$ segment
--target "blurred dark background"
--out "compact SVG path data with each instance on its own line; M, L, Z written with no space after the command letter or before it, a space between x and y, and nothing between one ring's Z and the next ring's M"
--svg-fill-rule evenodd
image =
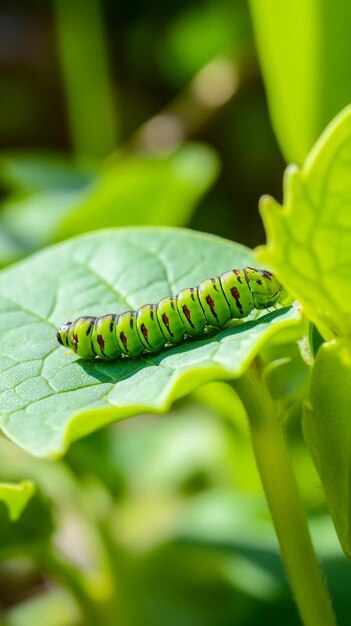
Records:
M251 246L264 242L264 234L257 208L259 196L269 192L279 199L284 164L271 129L262 82L257 62L248 7L244 0L202 2L186 0L150 3L106 0L75 1L3 0L0 5L0 139L3 152L26 151L46 151L66 156L105 157L118 146L131 145L133 150L141 148L134 136L149 122L148 135L156 134L156 148L172 140L172 123L150 126L150 121L161 113L185 120L180 140L194 140L210 144L220 156L221 170L216 183L196 208L188 225L200 230L216 233ZM91 145L79 145L74 119L85 115L84 109L95 105L94 130L102 135L89 155ZM202 70L214 62L218 65L208 72L207 84ZM105 78L100 86L93 79L95 73ZM201 96L201 75L205 86ZM196 90L200 84L200 96L196 98ZM88 113L86 123L91 126Z

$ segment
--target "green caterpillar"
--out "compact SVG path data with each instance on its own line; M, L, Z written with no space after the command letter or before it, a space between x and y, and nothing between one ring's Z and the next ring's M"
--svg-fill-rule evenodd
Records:
M91 359L97 356L106 359L115 359L123 354L133 357L138 357L144 352L158 352L167 344L175 344L181 342L185 336L195 337L201 335L207 326L221 328L232 318L240 319L245 317L254 309L264 309L276 304L282 299L283 287L270 272L249 267L227 271L219 276L205 280L196 287L183 289L177 295L163 298L156 304L147 304L134 311L127 311L121 314L108 314L101 317L84 316L61 326L56 336L59 343L72 349L83 359Z

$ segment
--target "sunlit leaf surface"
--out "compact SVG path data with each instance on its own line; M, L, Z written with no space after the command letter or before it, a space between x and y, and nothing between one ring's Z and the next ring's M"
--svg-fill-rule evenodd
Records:
M110 312L120 313L129 309L136 309L142 304L156 302L163 296L178 293L182 288L196 285L202 280L231 268L244 267L253 263L251 251L240 245L215 237L184 230L137 228L104 231L80 237L50 248L3 272L0 281L0 316L1 388L0 403L3 431L16 442L36 455L57 455L65 450L71 441L93 431L104 424L144 411L166 411L174 399L185 395L205 382L240 376L268 337L285 325L295 324L299 317L299 311L293 307L279 309L243 323L234 322L219 333L211 332L198 339L165 350L160 354L142 356L139 360L125 357L108 363L101 360L85 361L67 352L55 340L56 329L63 323L85 314L100 315Z

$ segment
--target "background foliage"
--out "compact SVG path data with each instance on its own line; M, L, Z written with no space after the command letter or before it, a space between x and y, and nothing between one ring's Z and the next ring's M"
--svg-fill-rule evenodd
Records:
M235 0L144 3L108 0L2 0L0 16L0 186L0 264L5 267L55 242L100 228L134 225L183 226L223 236L252 248L266 240L256 204L263 192L282 200L281 180L286 163L301 165L326 124L351 100L349 75L351 14L347 0L286 4ZM3 436L0 440L0 581L1 625L90 626L98 624L132 626L250 626L300 623L290 596L251 449L243 407L230 384L215 381L198 388L192 384L165 415L144 414L100 430L73 444L63 459L52 462L31 456ZM68 242L3 271L0 294L18 301L2 308L1 361L1 413L20 411L24 401L30 418L25 427L14 419L3 427L16 442L38 454L62 451L62 433L49 412L44 426L51 434L51 442L34 427L36 416L31 407L49 391L42 386L42 363L25 363L34 348L51 349L53 326L26 334L28 294L36 312L46 302L56 280L62 279L73 312L95 301L87 295L86 273L77 274L73 258L77 243ZM309 385L311 355L297 346L307 327L296 325L296 312L286 313L288 323L260 349L259 357L269 389L284 420L290 449L318 553L323 563L341 626L350 623L350 573L326 510L325 497L301 433L302 404ZM276 244L264 259L278 266L292 291L303 303L321 332L341 327L345 317L327 309L315 290L316 276L304 292ZM319 187L320 173L331 154L317 164L293 171L286 185L295 208L305 188L304 209L307 216ZM335 519L349 484L348 476L337 492L326 462L330 449L324 449L312 422L305 429L320 474L330 486L328 498ZM274 202L271 198L263 211L268 232L280 242L294 232L294 216L273 220ZM318 387L327 381L325 349L319 354L312 385L312 404L319 407ZM195 239L188 235L190 241L177 250L178 270L194 252ZM338 529L345 551L349 550L349 529L342 515ZM110 301L105 286L97 281L101 306ZM333 178L326 218L334 212ZM317 240L321 266L326 258L324 242ZM335 454L344 438L342 429L335 433ZM88 235L82 247L106 235ZM348 461L348 448L340 460L341 473ZM103 266L109 274L108 248L103 255ZM297 259L302 249L297 244L289 257ZM250 251L240 247L240 258L252 258ZM335 371L346 367L335 354ZM348 299L339 305L343 315L349 310ZM203 272L215 260L204 259ZM12 363L19 349L24 359ZM342 175L348 192L347 166ZM191 284L201 275L197 266ZM121 277L128 291L128 273Z

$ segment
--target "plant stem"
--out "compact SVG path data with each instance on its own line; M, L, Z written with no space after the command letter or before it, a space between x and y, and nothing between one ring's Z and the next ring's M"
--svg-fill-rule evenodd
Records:
M105 39L100 0L54 0L59 51L63 81L67 103L69 120L74 147L78 156L91 158L97 160L104 158L117 146L117 117Z
M293 594L303 622L305 626L337 626L330 598L310 536L306 518L291 465L281 423L277 418L273 401L264 383L253 370L251 370L233 383L244 405L248 415L255 457L279 542L282 557Z

